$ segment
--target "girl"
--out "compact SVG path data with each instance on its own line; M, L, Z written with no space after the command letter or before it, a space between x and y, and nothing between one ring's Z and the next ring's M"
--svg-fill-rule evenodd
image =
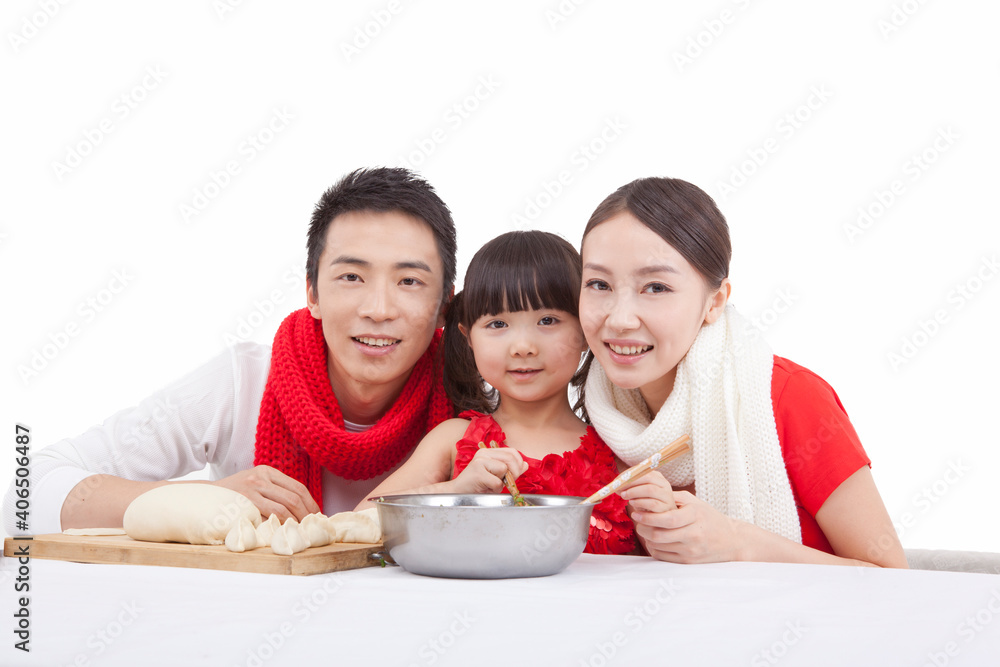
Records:
M751 325L727 304L731 289L728 274L731 249L727 223L709 196L694 185L676 179L646 178L625 185L598 206L585 229L582 246L583 272L580 318L591 351L582 370L587 376L581 401L598 432L625 463L631 466L683 433L691 434L693 452L640 479L620 495L629 501L639 539L652 556L675 563L741 560L874 565L907 567L903 551L871 476L869 460L834 390L819 377L790 361L773 355Z
M616 459L603 440L572 412L567 389L577 371L586 346L577 315L581 282L580 256L566 240L541 230L505 233L486 244L473 258L466 274L464 291L455 297L448 312L445 333L445 388L460 414L458 418L443 422L424 437L409 460L369 494L374 497L396 493L503 493L503 476L509 471L516 477L519 492L588 496L612 480L618 472ZM625 513L626 501L614 494L594 508L586 552L629 554L637 549L632 523ZM482 450L478 444L494 442L500 447Z

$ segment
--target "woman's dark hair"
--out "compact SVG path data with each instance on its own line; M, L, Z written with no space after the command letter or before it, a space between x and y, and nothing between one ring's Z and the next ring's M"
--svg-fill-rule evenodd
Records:
M732 251L728 224L712 198L697 186L679 179L651 177L635 180L621 187L605 199L592 214L584 231L582 245L591 230L618 214L627 211L681 254L701 275L710 289L717 289L728 275Z
M600 203L591 216L584 231L581 250L591 230L622 212L628 212L677 251L696 269L710 289L718 289L728 275L732 251L728 224L712 198L697 186L679 179L659 177L649 177L635 180L621 187ZM584 384L593 360L593 352L588 352L574 385L579 388L578 399L574 407L586 419Z
M459 329L460 324L467 332L479 318L507 311L514 312L549 308L562 310L577 317L581 284L581 256L570 243L555 234L541 231L513 231L501 235L488 242L475 254L466 272L463 291L455 296L448 308L443 339L445 359L444 386L458 413L468 409L490 414L496 408L499 398L495 390L487 387L478 371L468 339Z

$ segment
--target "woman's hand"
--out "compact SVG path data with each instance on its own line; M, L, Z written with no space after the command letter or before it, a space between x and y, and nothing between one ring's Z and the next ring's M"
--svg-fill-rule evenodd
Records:
M517 451L508 447L480 449L471 460L467 466L450 484L456 493L498 493L502 491L504 485L503 478L508 471L516 478L527 470L528 466Z
M640 477L627 488L618 494L629 502L630 515L635 525L637 534L649 554L660 560L681 563L702 563L740 560L741 535L743 522L731 519L687 491L674 491L659 471L652 471Z

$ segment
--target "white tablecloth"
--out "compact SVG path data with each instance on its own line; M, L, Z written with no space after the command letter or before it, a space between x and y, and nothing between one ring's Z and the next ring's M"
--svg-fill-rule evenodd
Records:
M601 667L607 665L869 665L881 667L901 665L1000 665L1000 575L754 563L679 566L638 557L582 556L562 574L538 579L475 581L426 578L392 567L301 577L126 565L88 565L35 559L30 561L30 654L14 649L19 577L17 560L3 557L0 573L1 665L211 665L257 667L280 665L557 665Z

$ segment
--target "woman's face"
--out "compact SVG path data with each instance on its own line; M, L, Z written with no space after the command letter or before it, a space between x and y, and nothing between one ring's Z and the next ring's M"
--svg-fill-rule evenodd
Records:
M597 226L585 237L582 250L583 270L580 306L580 320L589 346L613 383L621 388L638 388L654 416L672 391L677 365L687 352L703 324L714 322L722 312L729 294L729 282L725 279L718 290L710 289L703 278L678 251L625 210Z

